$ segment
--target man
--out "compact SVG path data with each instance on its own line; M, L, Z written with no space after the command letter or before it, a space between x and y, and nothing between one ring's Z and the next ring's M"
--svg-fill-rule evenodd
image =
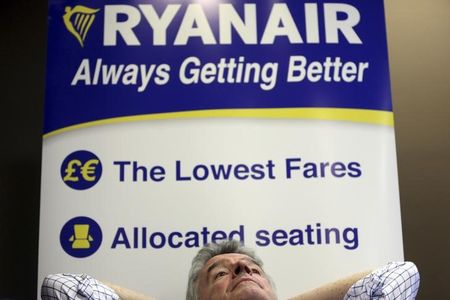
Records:
M264 270L262 260L255 255L254 251L243 246L239 242L231 240L220 244L210 244L201 249L193 259L188 281L186 300L257 300L277 300L274 282ZM343 300L345 295L349 299L363 299L365 285L359 284L350 289L356 282L372 272L369 271L355 274L294 297L290 300ZM380 268L378 272L377 276L385 273L385 269ZM400 266L391 264L390 271ZM410 270L411 274L415 274L415 266ZM414 298L394 298L398 300ZM411 293L405 289L405 295ZM407 266L406 262L402 267ZM413 267L408 264L408 268Z
M221 244L210 244L201 249L193 260L189 276L186 300L252 299L257 300L275 300L277 299L274 289L274 284L268 275L264 272L262 261L255 255L253 251L240 245L237 241L229 241Z
M264 271L262 262L251 249L246 248L236 241L229 241L219 244L210 244L203 247L193 259L188 281L186 300L277 300L275 285L269 275ZM322 286L309 292L296 296L290 300L364 300L377 299L414 300L418 290L420 280L417 269L413 263L391 263L371 272L362 272ZM41 295L43 300L59 299L78 300L114 300L118 299L127 300L152 300L152 298L110 283L102 283L87 275L58 274L47 276L42 286Z

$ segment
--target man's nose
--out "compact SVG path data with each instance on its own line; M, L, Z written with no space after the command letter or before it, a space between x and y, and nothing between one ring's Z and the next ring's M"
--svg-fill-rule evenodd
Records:
M235 265L233 274L237 276L242 274L240 273L245 273L250 274L252 273L250 268L244 263L246 262L239 262Z

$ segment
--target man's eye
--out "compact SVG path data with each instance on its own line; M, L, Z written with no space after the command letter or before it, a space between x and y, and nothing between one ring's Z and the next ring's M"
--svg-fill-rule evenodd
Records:
M226 275L226 272L224 271L220 271L222 272L218 272L215 277L215 279L221 278L222 277Z
M256 274L261 275L261 273L259 269L254 268L251 270L253 271L251 272Z

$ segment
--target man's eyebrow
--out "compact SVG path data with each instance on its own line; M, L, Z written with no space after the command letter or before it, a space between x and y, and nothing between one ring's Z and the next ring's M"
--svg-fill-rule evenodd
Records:
M260 267L261 267L259 263L254 259L250 257L246 258L243 259L246 260L247 260L252 263Z
M220 265L223 261L224 260L221 260L217 261L210 265L207 270L207 274L209 274L212 270Z

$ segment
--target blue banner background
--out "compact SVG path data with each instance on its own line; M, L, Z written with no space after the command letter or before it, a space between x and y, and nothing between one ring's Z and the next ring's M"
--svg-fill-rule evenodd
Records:
M153 4L161 15L168 1L115 1L50 1L49 14L48 55L44 134L69 126L117 117L173 112L218 109L261 108L297 108L301 107L346 108L392 111L383 1L280 1L287 3L302 36L305 40L304 21L304 3L319 3L320 44L290 44L286 37L278 37L272 45L245 45L234 31L232 45L204 45L200 38L191 38L186 46L172 46L187 5L195 1L178 1L182 6L167 31L167 46L152 46L153 37L151 27L142 15L140 24L134 30L142 46L127 46L119 36L117 46L103 46L104 5L125 4L130 5ZM278 79L275 88L269 91L262 90L258 84L205 84L185 85L179 81L177 68L188 56L198 56L202 62L217 62L221 58L245 56L247 62L279 62ZM136 86L115 85L101 86L70 85L82 60L88 58L94 64L99 57L106 64L169 64L171 68L170 83L161 86L149 84L143 92L139 93ZM346 83L342 82L309 82L289 83L285 82L289 57L294 55L303 55L310 61L324 61L326 57L341 57L342 61L367 62L371 63L363 82ZM347 3L359 8L361 20L355 29L364 44L350 45L341 34L339 44L325 44L322 3ZM84 47L67 31L62 18L66 6L72 7L80 5L101 9L87 36ZM257 4L258 29L258 39L260 39L274 1L245 1ZM217 9L204 9L217 40L218 34ZM235 0L225 2L232 3L242 16L244 2Z

